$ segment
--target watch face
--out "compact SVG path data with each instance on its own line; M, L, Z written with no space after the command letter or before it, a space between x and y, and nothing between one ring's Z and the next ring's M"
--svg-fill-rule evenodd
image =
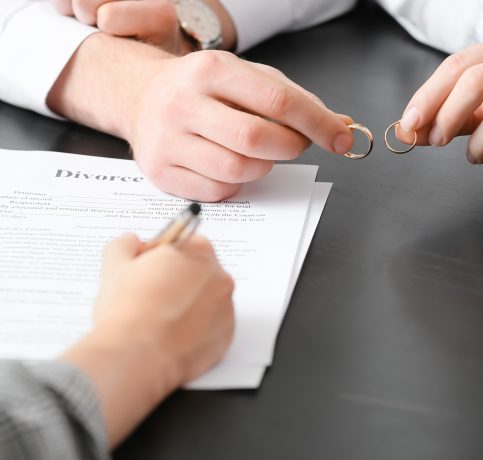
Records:
M219 19L212 9L199 0L181 0L176 5L180 24L185 31L200 43L209 43L218 40L221 34L221 28Z

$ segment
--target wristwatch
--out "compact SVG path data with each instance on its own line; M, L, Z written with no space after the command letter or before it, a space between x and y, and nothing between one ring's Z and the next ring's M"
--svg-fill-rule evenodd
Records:
M174 0L174 4L176 8L181 31L197 50L205 50L222 49L222 29L220 20L214 10L202 0Z

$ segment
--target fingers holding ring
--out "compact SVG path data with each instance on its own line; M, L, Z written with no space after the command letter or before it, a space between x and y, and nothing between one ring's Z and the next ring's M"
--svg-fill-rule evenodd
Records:
M418 137L417 132L414 132L414 139L412 144L409 148L401 150L395 148L390 145L388 138L390 132L393 128L395 129L397 125L400 125L400 120L389 125L385 132L384 139L385 139L385 143L388 149L392 152L396 154L404 154L409 152L414 149L417 143Z

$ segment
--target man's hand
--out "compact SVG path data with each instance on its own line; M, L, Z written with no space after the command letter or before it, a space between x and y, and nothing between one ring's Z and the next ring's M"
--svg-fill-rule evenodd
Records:
M105 249L101 287L96 304L94 330L66 353L61 358L78 366L92 381L101 405L111 448L117 444L163 399L179 386L195 378L218 362L230 344L234 329L234 316L232 299L233 281L220 266L209 241L195 235L180 249L166 244L142 253L143 245L135 235L128 235L109 244Z
M183 55L193 51L193 47L180 31L175 7L172 0L51 0L58 12L64 15L76 17L79 21L89 25L96 26L103 32L112 36L129 37L157 46L175 55ZM231 18L218 0L205 0L218 16L222 27L224 49L230 50L234 48L236 40L236 32Z
M62 15L75 16L80 22L98 27L103 32L110 35L122 37L132 37L160 47L174 54L184 54L186 50L179 28L175 7L171 0L52 0L55 7Z
M483 164L483 44L479 44L447 58L428 81L418 90L409 103L405 111L401 124L402 129L397 129L397 135L403 142L411 143L413 139L413 133L416 129L418 135L418 145L445 146L457 136L471 135L468 144L467 157L469 162L473 164Z
M243 61L230 53L221 51L204 51L173 59L153 47L132 41L107 36L99 33L87 38L64 70L51 92L48 101L51 108L67 117L101 130L113 133L128 140L143 171L159 189L187 198L205 201L219 201L236 193L243 183L257 180L269 172L275 160L291 160L302 154L312 141L331 152L346 153L352 146L353 136L347 126L351 119L331 111L319 100L272 68Z
M207 201L217 201L235 194L242 184L260 179L270 171L275 160L291 160L302 154L312 139L327 150L345 153L352 145L352 136L343 118L335 114L273 69L248 63L229 53L221 52L200 52L174 60L167 61L162 71L154 75L144 88L125 137L130 140L135 157L146 175L162 190L186 198Z

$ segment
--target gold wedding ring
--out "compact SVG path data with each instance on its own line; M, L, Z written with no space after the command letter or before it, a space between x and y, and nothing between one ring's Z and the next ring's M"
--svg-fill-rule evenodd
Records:
M415 148L418 139L417 132L414 133L414 140L412 144L409 148L404 150L400 150L393 148L390 144L388 140L388 136L392 128L396 129L396 126L400 124L401 120L400 120L393 123L386 129L384 139L385 139L385 143L388 149L392 152L396 154L404 154L409 152Z
M363 133L367 137L368 141L368 148L365 153L357 154L351 152L347 152L344 156L352 160L359 160L364 158L370 154L373 148L374 144L374 140L373 136L371 132L368 128L363 125L357 123L353 123L355 124L348 125L348 128L352 130L357 130Z

